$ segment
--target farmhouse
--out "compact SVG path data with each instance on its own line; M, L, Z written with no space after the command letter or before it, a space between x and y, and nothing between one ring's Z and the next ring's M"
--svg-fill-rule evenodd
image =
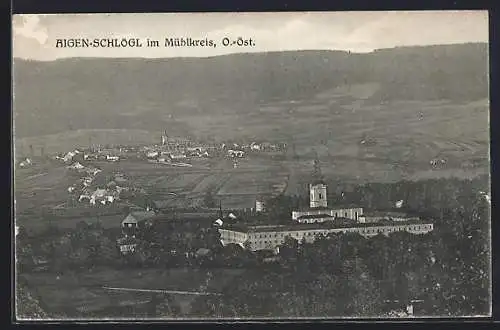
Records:
M119 156L111 155L106 155L106 160L109 161L114 162L119 161L120 157L119 159Z
M30 158L26 158L26 159L20 162L19 166L22 168L27 167L33 164L32 163L32 162Z
M137 242L135 238L130 236L126 236L124 237L120 237L117 241L117 243L120 249L120 252L125 255L131 253L135 251L137 246Z
M146 153L146 157L149 158L154 158L158 156L159 155L158 151L150 151Z
M185 159L188 157L183 153L172 153L169 155L172 160L176 160Z
M234 150L230 149L227 151L229 156L232 157L236 157L240 158L244 157L245 154L244 151L240 150Z
M155 212L151 211L135 211L128 214L126 218L121 222L122 231L125 236L135 236L140 222L145 221L151 219L155 216Z
M78 162L76 162L71 165L66 168L70 169L83 169L84 167L83 165Z

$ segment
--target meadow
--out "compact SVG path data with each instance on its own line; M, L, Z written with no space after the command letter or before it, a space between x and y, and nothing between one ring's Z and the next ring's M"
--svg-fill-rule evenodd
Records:
M322 174L329 180L350 184L449 177L471 178L489 172L489 103L485 99L471 102L443 100L395 100L374 102L380 87L377 83L343 85L321 92L310 98L286 101L271 101L253 109L244 103L238 105L238 117L223 107L208 120L199 112L178 113L177 119L197 137L212 136L218 140L233 139L262 140L288 143L287 154L275 156L256 154L240 161L235 169L232 162L224 159L193 159L191 169L131 160L126 160L115 163L99 162L94 165L103 169L103 176L117 172L123 172L135 186L142 188L152 200L163 200L166 207L202 207L205 194L211 193L228 208L253 208L257 195L295 195L304 194L313 169L313 159L317 157L320 161ZM45 208L67 202L67 188L72 180L62 167L16 170L15 186L16 208L20 220L25 214L34 218ZM46 147L46 151L67 151L86 144L89 138L104 144L137 144L158 142L161 131L114 130L81 130L59 133L54 135L16 139L16 145L25 146L35 142ZM444 161L439 167L431 165L433 160Z
M47 272L39 273L24 273L20 275L35 292L48 312L54 312L68 318L89 317L101 311L108 317L117 317L124 318L123 310L128 306L140 308L144 304L151 300L151 293L106 290L102 287L142 289L159 289L181 291L197 291L207 280L207 270L182 268L162 269L128 269L116 270L105 268L96 268L91 270L69 271L62 273ZM230 269L219 268L210 270L211 278L206 289L209 292L220 292L225 285L233 278L245 271L241 269ZM170 295L173 304L181 307L181 314L190 314L190 304L197 296Z

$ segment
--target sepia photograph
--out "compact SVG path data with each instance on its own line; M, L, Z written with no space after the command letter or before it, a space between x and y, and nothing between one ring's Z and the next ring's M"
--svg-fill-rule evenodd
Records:
M348 12L29 14L12 15L13 183L14 308L16 321L35 321L312 320L396 320L492 317L489 56L488 11L354 11Z

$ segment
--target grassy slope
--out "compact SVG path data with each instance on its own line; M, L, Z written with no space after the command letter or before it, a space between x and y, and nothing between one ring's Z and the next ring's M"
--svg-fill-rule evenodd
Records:
M462 176L488 171L488 115L487 44L461 45L399 48L379 51L369 54L349 54L342 52L316 51L232 55L203 59L160 59L156 60L70 59L47 63L15 61L15 119L17 155L26 153L31 143L37 149L44 145L46 152L67 151L76 146L87 146L90 137L93 143L149 143L159 140L160 132L166 128L170 135L188 135L221 140L242 138L278 140L296 144L296 150L303 160L283 164L289 171L300 175L310 172L311 149L315 149L321 158L325 174L344 179L387 181L434 176L438 172L430 171L429 161L434 158L447 158L448 171L439 171L443 175L456 174ZM366 147L359 143L365 135L377 140L377 145ZM479 160L479 168L463 170L463 161Z

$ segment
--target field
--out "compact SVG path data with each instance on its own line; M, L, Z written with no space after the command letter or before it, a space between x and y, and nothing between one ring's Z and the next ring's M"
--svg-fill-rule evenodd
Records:
M280 162L267 157L241 159L238 167L233 169L233 163L224 159L198 160L189 168L180 168L145 162L129 161L125 160L115 164L99 162L94 165L104 170L101 176L107 177L118 171L126 175L134 186L143 188L150 199L158 202L163 208L191 208L202 207L207 193L209 193L222 202L224 208L236 209L254 207L256 197L261 194L272 195L278 195L286 190L288 179L288 169L280 164Z
M52 163L42 163L28 169L16 169L14 181L15 187L14 201L15 205L15 216L16 224L23 226L31 232L37 232L46 228L51 225L66 229L75 227L77 223L83 220L90 223L98 222L105 228L118 227L124 216L123 211L125 204L119 202L109 206L101 207L93 207L86 203L72 203L68 193L67 188L76 182L77 178L69 173L65 166Z
M97 145L116 144L133 145L137 145L158 143L162 132L152 132L144 130L130 129L80 129L42 136L19 138L15 140L15 147L16 155L28 155L30 145L32 145L36 155L42 145L46 154L67 152L79 148L87 148L90 143Z
M222 111L212 116L202 114L180 113L177 120L190 127L194 137L212 136L218 140L246 138L250 141L263 139L296 145L295 152L298 157L311 160L315 151L324 164L325 172L350 180L368 180L383 181L407 178L419 178L419 172L428 172L431 159L444 157L447 161L446 173L455 168L458 176L468 169L463 169L465 160L476 159L482 172L488 172L489 128L489 104L487 99L470 102L444 100L432 101L378 101L372 98L378 91L379 85L371 83L344 86L321 92L309 99L285 102L281 101L271 102L252 108L242 104L238 116ZM16 144L25 148L33 142L34 146L47 144L46 150L68 151L79 145L88 145L88 137L98 138L103 143L129 143L134 144L158 142L159 131L148 132L135 130L80 130L72 132L65 132L54 135L37 137L37 143L27 138L18 139ZM368 138L375 142L369 145L361 143ZM171 170L158 165L158 170ZM209 165L196 164L201 168Z
M351 185L369 182L387 182L456 176L471 177L489 172L489 105L487 99L472 102L432 101L399 101L375 102L372 98L380 88L378 84L354 84L324 91L309 99L269 102L256 109L248 109L237 116L223 110L209 120L203 120L203 114L197 114L196 121L190 113L176 117L202 136L206 135L216 127L228 127L217 131L217 139L246 138L253 140L261 136L270 141L285 142L289 145L287 154L275 157L259 154L240 160L235 169L231 161L218 159L192 160L193 167L183 168L131 160L115 163L99 162L94 165L103 169L103 177L118 171L124 173L133 184L144 189L149 197L169 208L195 208L204 206L204 199L209 192L222 202L224 208L253 208L257 195L284 193L288 195L303 194L313 169L313 158L319 158L323 175L331 180ZM64 167L44 166L36 169L16 170L15 192L18 220L26 219L37 224L42 209L65 203L68 197L66 189L72 182ZM64 147L66 151L85 143L89 136L104 143L144 143L154 141L158 133L133 130L81 130L42 138L38 141L48 141L55 146ZM32 140L18 139L17 144L27 146ZM444 161L439 167L431 166L433 160ZM116 218L110 220L106 223L116 223ZM73 143L71 148L65 144L69 141Z
M190 269L157 269L125 270L96 269L92 270L83 270L78 272L68 271L62 274L50 273L31 273L21 275L30 287L34 288L43 305L49 312L54 311L69 317L88 317L94 313L105 312L107 317L123 317L123 309L132 306L144 304L151 300L152 295L147 293L124 291L110 291L103 288L104 287L142 289L159 289L181 291L196 291L207 282L207 271ZM212 276L207 288L207 292L218 292L234 277L240 274L242 269L211 269ZM182 314L188 314L190 310L190 304L196 296L171 295L175 304L180 305Z

